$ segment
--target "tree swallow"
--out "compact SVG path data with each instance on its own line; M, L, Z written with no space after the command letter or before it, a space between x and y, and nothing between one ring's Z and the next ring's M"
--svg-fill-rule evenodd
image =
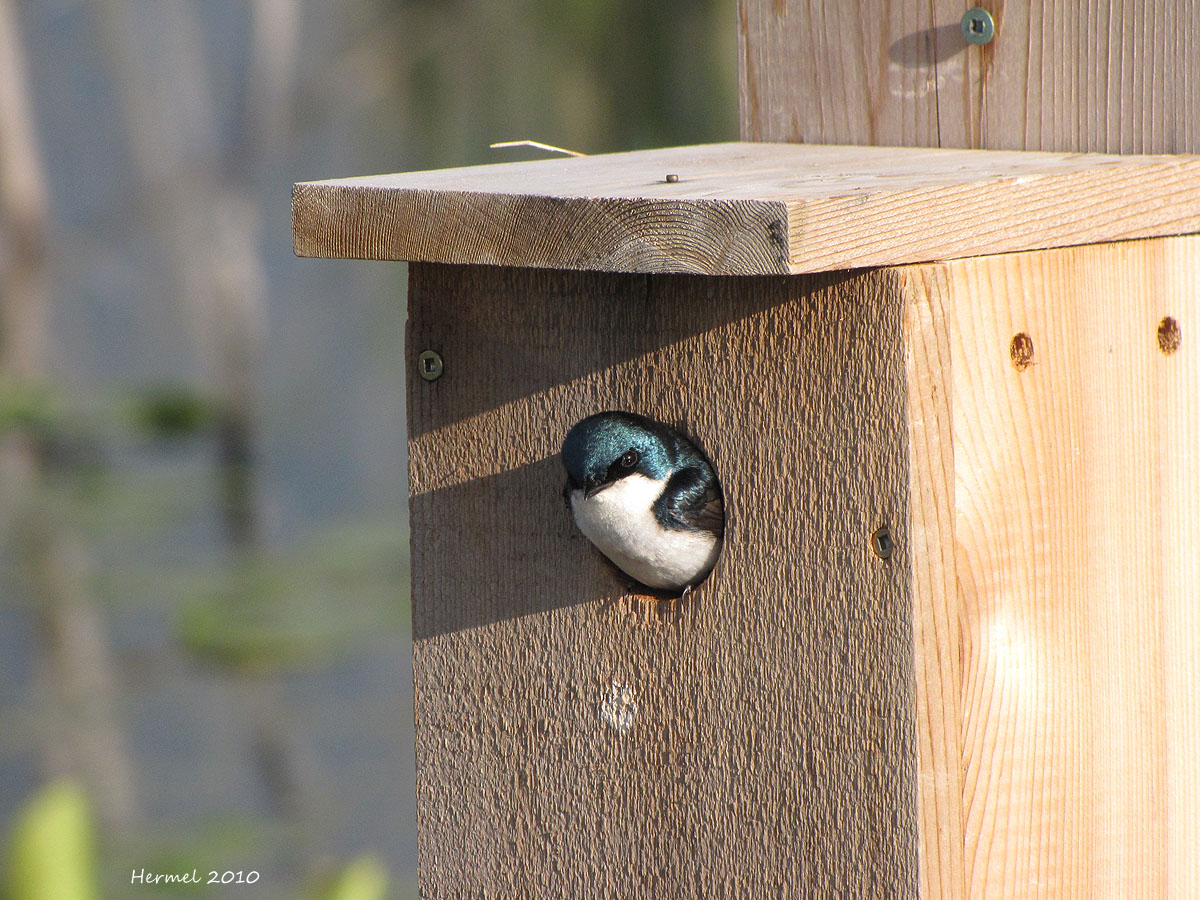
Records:
M629 412L607 411L584 418L571 429L563 442L562 457L568 479L564 493L580 531L616 566L645 586L662 591L687 591L707 575L715 563L722 547L724 520L722 491L711 464L689 440L662 423Z

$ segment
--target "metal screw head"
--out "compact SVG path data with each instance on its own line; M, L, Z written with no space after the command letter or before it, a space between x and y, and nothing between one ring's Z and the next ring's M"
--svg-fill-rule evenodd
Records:
M874 532L871 537L871 546L876 555L885 560L890 559L894 552L895 546L890 530L887 525L883 525Z
M967 10L962 17L960 23L963 36L968 43L976 45L984 45L989 43L995 35L995 23L990 13L982 8L976 7Z
M437 352L430 350L426 350L419 353L417 365L420 376L425 380L431 382L437 380L443 373L443 360Z

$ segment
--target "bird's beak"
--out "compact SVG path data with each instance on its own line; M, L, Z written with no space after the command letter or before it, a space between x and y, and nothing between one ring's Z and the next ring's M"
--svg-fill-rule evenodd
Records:
M611 485L612 482L605 482L601 483L587 482L585 489L585 499L590 499L595 495Z

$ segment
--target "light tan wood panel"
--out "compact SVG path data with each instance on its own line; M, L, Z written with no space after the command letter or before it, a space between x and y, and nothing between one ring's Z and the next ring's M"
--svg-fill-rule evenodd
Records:
M420 883L426 897L797 897L912 898L917 896L917 821L904 374L899 280L886 273L764 278L644 277L415 264L411 269L409 359L430 348L445 359L438 381L409 380ZM677 423L707 450L724 484L728 514L726 546L712 577L681 602L658 604L630 596L573 526L561 498L560 442L568 427L585 414L615 406ZM883 522L896 529L898 549L888 562L871 552L868 536Z
M1160 493L1157 502L1162 527L1160 564L1163 570L1162 666L1165 704L1169 713L1161 737L1168 750L1162 777L1166 783L1166 883L1170 897L1186 897L1200 882L1200 739L1200 563L1200 413L1200 239L1153 242L1164 247L1156 261L1155 277L1170 284L1159 300L1157 312L1175 319L1178 331L1160 322L1158 336L1160 353L1179 345L1168 358L1156 359L1154 406L1158 407L1157 432Z
M956 574L953 394L950 339L953 303L946 266L925 266L902 271L905 299L905 346L908 369L911 525L910 533L913 580L914 681L918 747L921 896L927 900L957 900L967 897L964 863L964 825L962 765L962 614Z
M294 246L300 255L641 272L696 272L710 274L782 274L901 263L985 253L1200 231L1200 157L1118 156L864 147L731 143L296 184L293 199Z
M1121 153L1194 153L1200 150L1200 33L1192 25L1200 15L1197 0L1087 0L1061 4L1039 0L988 0L982 3L947 0L868 0L859 4L834 0L739 0L741 134L747 140ZM958 24L965 9L980 4L993 14L997 30L993 42L981 47L967 45Z
M960 676L961 768L945 757L953 737L921 743L922 771L962 783L963 868L970 898L1191 898L1200 879L1196 839L1200 825L1200 616L1196 541L1200 534L1200 371L1195 350L1195 327L1200 324L1200 238L1173 238L973 259L910 270L910 389L913 393L914 526L931 521L927 566L914 566L917 607L917 704L934 735L955 704L945 698L952 678ZM953 526L934 491L917 489L920 481L944 479L946 423L928 424L934 389L949 385L953 447ZM945 844L931 829L954 823L940 794L923 796L923 847ZM942 595L951 589L937 564L952 546L961 638L954 642L955 616L945 614ZM941 382L922 373L938 371L948 347L950 362ZM921 635L938 628L946 638L922 642Z

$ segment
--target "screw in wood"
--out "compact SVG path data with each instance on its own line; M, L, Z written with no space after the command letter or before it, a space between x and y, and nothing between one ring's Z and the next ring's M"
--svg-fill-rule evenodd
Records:
M419 374L425 380L431 382L436 380L442 375L443 369L443 360L437 352L430 350L425 350L420 353L417 361Z
M871 546L876 555L885 560L890 559L894 552L895 546L889 527L886 525L882 525L871 535Z
M995 23L990 13L982 8L976 7L967 10L962 17L960 23L962 33L965 40L969 43L975 45L986 45L993 39L995 32Z

